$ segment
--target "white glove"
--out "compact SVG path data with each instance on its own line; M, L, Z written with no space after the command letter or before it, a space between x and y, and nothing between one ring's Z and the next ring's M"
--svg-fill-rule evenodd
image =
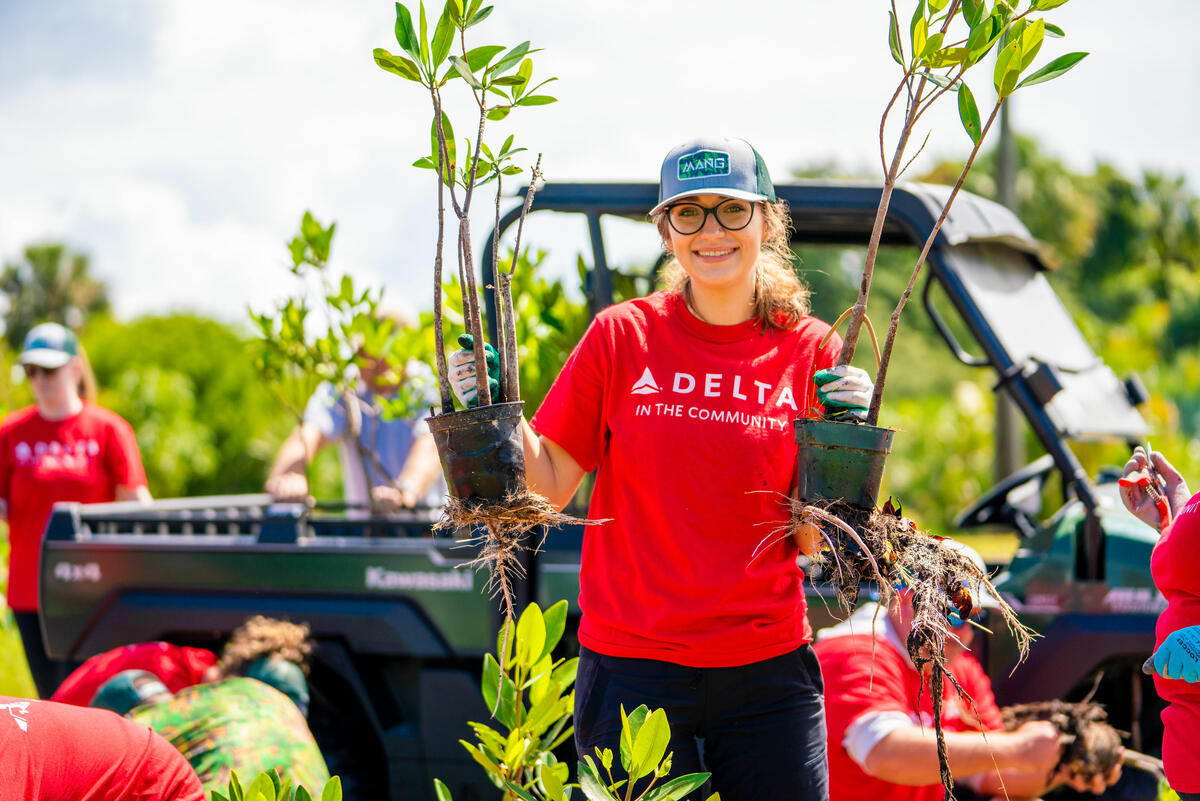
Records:
M873 381L865 370L851 365L842 365L818 371L813 380L817 387L817 399L831 414L846 413L859 417L864 416L869 407L874 387Z
M477 402L478 391L473 350L459 349L448 356L449 380L452 391L459 402L464 408L468 408Z

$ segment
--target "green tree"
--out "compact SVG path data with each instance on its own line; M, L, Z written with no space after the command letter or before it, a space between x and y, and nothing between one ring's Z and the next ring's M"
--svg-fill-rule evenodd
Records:
M39 322L54 321L78 330L90 315L106 310L109 305L106 286L91 275L89 256L72 251L61 243L31 245L25 248L22 259L15 263L6 263L0 275L0 291L5 295L8 305L4 313L5 339L11 348L19 348L27 332Z

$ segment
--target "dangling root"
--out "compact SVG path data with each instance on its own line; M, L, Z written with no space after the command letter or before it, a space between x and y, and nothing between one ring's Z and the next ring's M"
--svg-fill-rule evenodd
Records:
M889 500L881 509L866 510L836 500L820 506L793 500L791 530L801 526L816 525L825 545L810 557L812 564L825 569L824 579L832 585L842 606L851 611L856 607L863 581L876 584L883 607L895 602L897 585L911 592L914 615L907 644L909 654L918 670L931 669L930 680L941 777L947 798L952 798L952 779L946 759L944 733L941 726L944 680L949 679L962 699L974 703L947 670L945 647L947 637L957 639L949 624L948 613L955 612L965 621L978 611L978 602L985 591L1000 602L997 610L1012 634L1023 661L1035 632L1019 622L1012 608L1000 598L985 572L967 556L948 547L942 538L923 532Z
M484 502L474 499L465 500L451 496L434 530L470 531L478 527L485 528L485 533L460 541L465 545L480 544L479 554L466 565L475 569L486 568L489 574L487 587L492 598L501 597L505 617L504 636L500 649L499 670L503 677L511 622L515 620L513 581L525 576L520 559L521 552L527 550L536 552L542 545L550 527L568 523L588 525L603 522L577 518L560 512L544 497L524 487L519 491L510 493L501 501ZM524 541L525 534L534 528L542 528L541 537L533 546ZM497 709L501 697L497 694Z
M1108 723L1106 710L1099 704L1088 702L1070 703L1058 700L1008 706L1001 710L1006 730L1012 731L1031 721L1050 721L1063 736L1065 747L1055 772L1065 768L1075 775L1089 779L1107 776L1122 759L1120 734Z

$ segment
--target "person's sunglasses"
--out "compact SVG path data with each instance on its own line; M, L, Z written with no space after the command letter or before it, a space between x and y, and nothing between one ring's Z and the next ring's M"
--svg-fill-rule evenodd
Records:
M707 207L691 202L677 203L667 207L667 217L670 225L678 234L687 235L699 232L704 226L710 213L714 216L719 224L727 231L736 231L747 227L753 218L755 203L738 199L727 199L712 207Z
M42 375L49 377L54 375L62 367L45 367L38 365L24 365L24 371L27 378L31 379L37 376Z

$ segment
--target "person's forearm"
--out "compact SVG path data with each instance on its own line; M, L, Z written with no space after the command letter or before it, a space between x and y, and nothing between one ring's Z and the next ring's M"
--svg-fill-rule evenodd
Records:
M133 486L127 486L121 485L116 488L115 496L118 501L138 501L145 504L152 502L153 499L147 486L143 485Z
M308 463L315 454L316 448L308 445L305 440L305 433L301 424L283 441L267 480L288 473L305 474Z
M396 483L401 487L411 487L418 498L423 497L441 473L440 459L433 436L429 433L418 437L413 443Z
M547 498L554 507L560 510L571 500L583 476L583 471L562 448L543 438L533 430L527 421L522 420L526 481L529 489Z
M1046 773L1015 769L1002 770L998 773L994 768L979 777L978 793L986 797L996 796L1007 797L1012 799L1040 797L1057 785L1047 781Z
M893 731L872 748L866 759L866 773L894 784L920 786L940 783L940 775L935 732L932 726L920 727L914 725ZM949 767L955 776L962 777L1014 768L1010 734L1002 732L990 732L986 739L979 733L947 732L945 736Z

